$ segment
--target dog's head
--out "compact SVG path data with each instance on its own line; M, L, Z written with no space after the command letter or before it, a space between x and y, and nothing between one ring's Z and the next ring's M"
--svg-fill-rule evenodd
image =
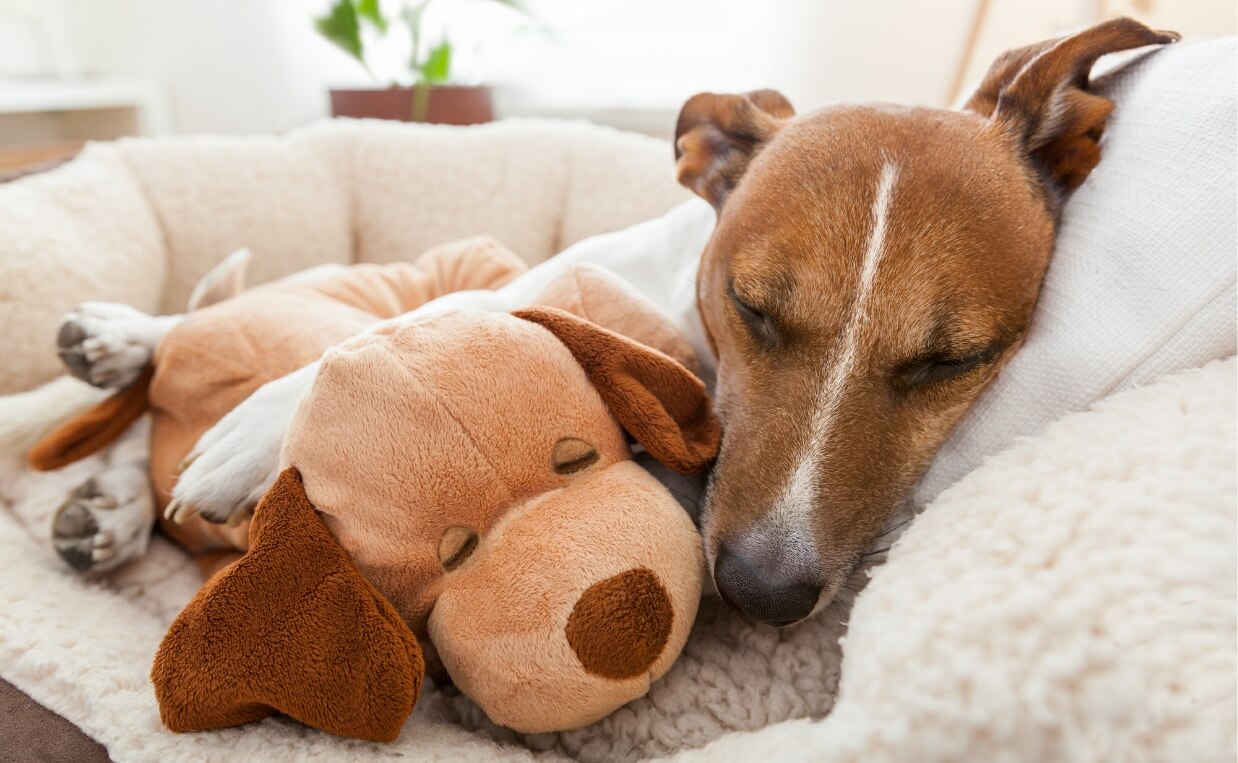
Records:
M1121 18L1064 38L1009 52L996 61L977 92L960 112L869 104L834 106L798 118L784 97L772 91L735 95L700 94L687 102L679 116L676 147L679 179L718 209L718 224L701 262L698 290L703 320L719 358L718 407L725 434L704 514L707 553L719 590L732 605L757 620L781 625L798 621L832 598L959 419L1014 352L1027 329L1052 249L1060 204L1099 162L1101 133L1113 103L1087 90L1090 69L1100 55L1177 39Z
M565 730L593 721L645 692L679 655L695 615L704 571L699 533L670 493L631 460L629 436L673 471L698 472L712 460L720 436L702 383L671 356L568 311L539 306L513 314L449 313L412 325L389 325L330 351L287 436L283 458L288 471L256 511L250 554L215 578L171 630L156 672L165 718L173 728L204 728L248 718L244 706L272 707L329 730L372 738L392 738L411 706L423 670L409 649L432 651L453 681L496 722L526 732ZM314 527L316 542L270 540L272 525L286 535L300 524ZM222 677L200 667L204 648L229 652ZM662 319L634 334L665 337ZM202 691L203 675L233 687ZM365 645L354 660L337 645ZM367 687L376 682L387 688L367 700ZM294 512L300 519L275 525L276 517ZM228 619L227 636L207 626ZM297 626L273 629L272 616ZM573 273L572 284L588 281L591 274ZM641 311L620 300L629 319ZM597 310L615 309L615 298Z

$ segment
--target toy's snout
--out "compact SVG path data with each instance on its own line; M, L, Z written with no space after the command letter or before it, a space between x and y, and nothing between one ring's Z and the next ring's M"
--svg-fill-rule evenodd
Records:
M645 568L637 568L620 573L593 585L584 592L574 606L566 628L566 638L587 673L611 679L629 679L647 673L661 655L671 634L674 617L672 602L655 573Z
M446 574L428 621L429 636L453 681L498 724L524 732L565 731L593 722L641 695L668 669L682 649L696 614L704 574L700 537L684 511L664 487L631 460L583 471L564 488L541 494L516 507L481 535L468 558Z

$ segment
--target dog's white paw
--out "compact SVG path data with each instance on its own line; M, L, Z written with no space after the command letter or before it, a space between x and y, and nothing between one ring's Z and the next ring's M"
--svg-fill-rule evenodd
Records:
M147 548L154 523L154 503L145 469L139 465L127 465L106 470L89 479L72 492L53 517L52 538L56 551L69 566L83 575L94 576L109 572L143 555Z
M318 370L315 364L263 386L204 433L184 461L185 467L172 490L172 497L164 516L181 523L196 513L211 522L236 524L247 516L278 476L280 452L284 437L301 396L312 383Z
M178 318L151 316L126 305L101 302L88 302L80 305L63 318L57 332L58 353L65 366L72 375L97 387L108 389L124 388L135 381L149 362L158 343Z

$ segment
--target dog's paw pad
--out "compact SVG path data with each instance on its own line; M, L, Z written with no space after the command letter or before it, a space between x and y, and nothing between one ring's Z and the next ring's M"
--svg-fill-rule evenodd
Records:
M88 303L79 306L63 318L58 328L56 340L58 354L70 374L94 386L108 389L125 387L133 382L150 360L158 333L152 326L156 319L127 306L104 303Z
M53 546L59 555L73 570L84 575L93 575L111 571L144 553L150 534L152 509L148 492L140 492L132 499L120 500L102 490L98 480L92 477L76 489L54 515L52 526Z
M71 499L58 510L53 521L53 542L58 553L70 567L79 572L88 572L93 564L94 537L98 530L98 524L93 515L83 504Z
M58 348L62 350L71 350L79 346L87 337L86 329L75 319L76 313L71 313L61 324L58 330L57 339Z

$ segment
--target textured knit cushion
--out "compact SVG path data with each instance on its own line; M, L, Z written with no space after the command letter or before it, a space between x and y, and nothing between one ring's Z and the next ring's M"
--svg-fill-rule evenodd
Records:
M1147 383L1164 374L1235 354L1236 156L1236 40L1229 38L1171 46L1116 71L1100 89L1118 104L1105 132L1102 161L1065 207L1057 245L1026 344L972 410L942 450L916 494L920 506L1019 437L1033 434L1066 412L1079 410L1112 392Z

